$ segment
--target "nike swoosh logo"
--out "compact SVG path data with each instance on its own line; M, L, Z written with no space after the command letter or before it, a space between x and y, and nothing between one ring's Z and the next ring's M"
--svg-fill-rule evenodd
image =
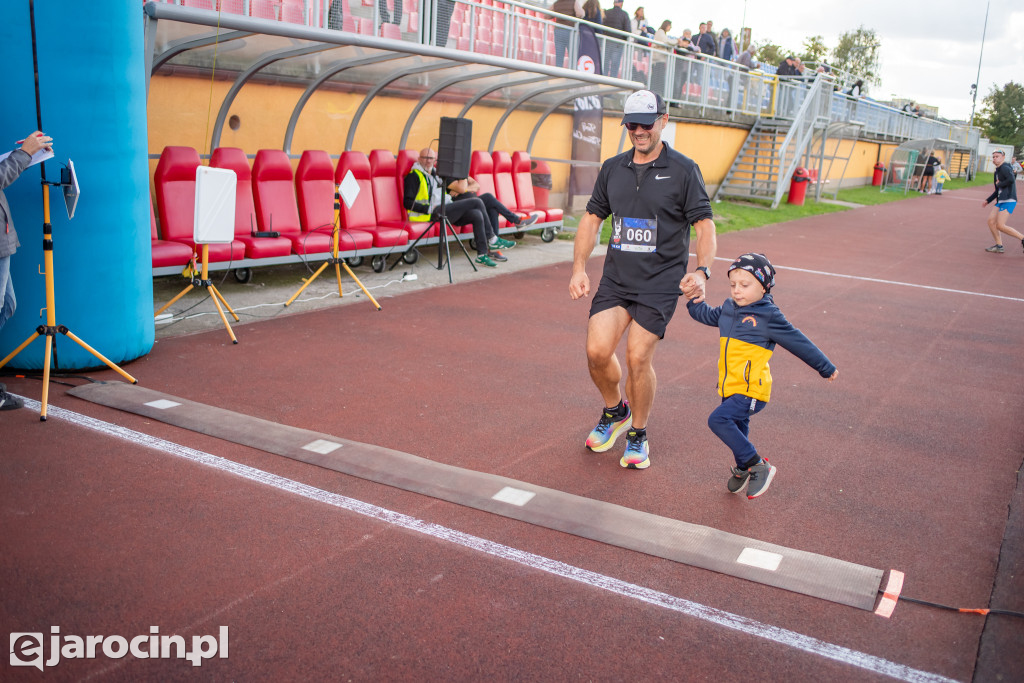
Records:
M672 177L670 176L664 176L656 175L655 178L657 180L665 179L669 179Z

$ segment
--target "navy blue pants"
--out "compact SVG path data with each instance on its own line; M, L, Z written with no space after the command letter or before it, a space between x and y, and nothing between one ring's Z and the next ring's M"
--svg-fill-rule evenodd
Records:
M737 467L744 468L756 462L759 457L755 447L748 438L750 417L762 410L768 403L739 394L735 394L722 400L721 404L711 414L708 419L708 426L733 452Z

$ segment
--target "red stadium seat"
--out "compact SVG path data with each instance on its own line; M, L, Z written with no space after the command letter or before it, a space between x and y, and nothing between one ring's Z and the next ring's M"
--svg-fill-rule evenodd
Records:
M489 193L496 196L493 174L493 161L491 155L484 151L480 150L474 150L471 155L470 174L480 185L480 193Z
M537 206L532 181L532 166L530 156L525 152L516 151L512 156L513 182L516 194L519 210L533 213L535 210L544 212L545 217L540 220L553 221L560 221L564 218L562 209Z
M305 0L284 0L281 9L281 19L286 22L305 25L307 24Z
M295 186L298 197L300 218L305 234L326 236L329 251L333 232L336 228L335 195L337 189L333 179L334 167L329 155L323 150L307 150L302 154L297 168ZM340 230L338 239L339 251L356 251L370 248L372 244L372 236L364 232L349 230Z
M279 14L280 0L250 0L250 16L257 18L270 19L275 20L279 18Z
M151 222L152 266L155 268L173 266L183 266L189 262L193 253L192 247L183 243L161 240L158 234L157 225L152 202L150 206Z
M375 211L379 225L387 227L399 228L406 231L412 241L423 232L424 223L408 221L402 204L404 176L397 176L397 160L390 151L377 149L370 152L369 159ZM438 236L437 226L427 222L428 231L425 238Z
M233 170L237 175L235 218L235 238L245 245L245 257L255 259L287 256L292 253L292 243L287 237L256 237L251 234L257 230L257 226L252 187L252 175L248 160L242 149L230 147L219 147L212 153L209 164L212 167Z
M246 16L245 7L245 0L219 0L218 7L221 12L226 13Z
M398 25L391 23L383 23L380 28L382 37L395 40L402 40L402 36L401 31Z
M351 207L341 200L340 209L341 224L345 231L363 230L372 234L374 247L394 247L408 244L409 233L402 227L386 227L378 224L374 203L374 194L371 180L369 160L364 153L356 151L346 151L341 154L334 177L335 184L341 184L350 171L358 184L359 192Z
M196 171L200 164L199 155L193 147L167 146L162 152L155 171L154 178L159 217L164 239L189 245L195 247L194 236ZM209 262L219 262L242 259L244 255L244 245L236 240L230 243L209 245Z
M258 231L275 231L290 241L294 253L299 254L328 252L332 249L330 231L306 233L302 231L296 199L291 162L287 154L281 150L258 150L252 169L253 180L252 185Z
M493 151L492 158L496 196L499 201L512 211L522 214L526 212L519 209L514 187L512 173L512 163L510 155L503 151ZM503 228L510 224L502 217L499 222ZM544 212L537 212L539 221L544 218Z

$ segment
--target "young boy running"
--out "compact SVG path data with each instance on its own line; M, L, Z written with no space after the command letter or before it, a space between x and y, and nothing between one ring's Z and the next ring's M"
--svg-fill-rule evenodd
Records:
M837 368L807 337L790 323L775 304L769 292L775 283L775 269L763 254L748 253L737 258L730 266L728 272L732 297L716 308L690 300L687 304L688 312L698 322L720 328L720 346L718 394L722 397L721 404L709 415L708 426L733 452L736 464L727 485L729 492L740 494L746 486L748 500L767 492L777 468L760 455L748 438L750 417L762 410L769 400L772 380L768 362L777 343L794 354L831 382L838 376Z

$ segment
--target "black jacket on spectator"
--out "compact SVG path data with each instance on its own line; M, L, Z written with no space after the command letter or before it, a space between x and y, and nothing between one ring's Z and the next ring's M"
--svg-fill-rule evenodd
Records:
M620 6L615 5L605 10L604 25L610 28L616 29L627 33L631 32L631 21L629 15ZM621 39L625 39L621 36L612 36Z

